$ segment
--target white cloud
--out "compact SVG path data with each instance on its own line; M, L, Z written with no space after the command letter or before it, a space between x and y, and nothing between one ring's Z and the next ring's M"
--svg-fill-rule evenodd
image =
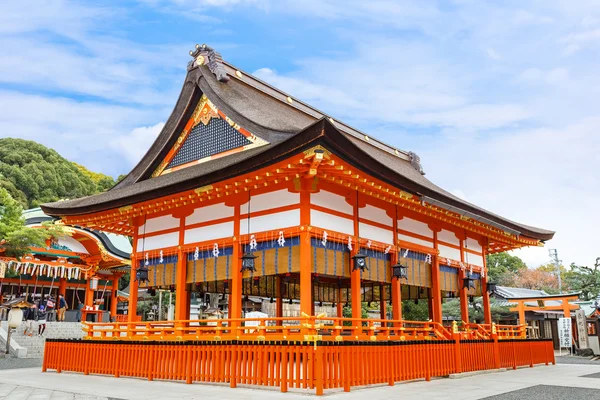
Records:
M140 110L132 107L120 106L61 98L26 94L8 91L0 91L0 137L13 137L36 141L56 150L65 158L80 163L93 170L110 174L115 176L122 172L123 162L109 145L113 140L125 134L135 127L154 119L158 110ZM136 144L137 147L150 146L150 142L146 143L141 141Z
M146 127L138 127L134 129L126 135L118 136L109 143L116 151L124 155L130 164L133 165L140 161L165 125L164 122L160 122L155 125Z

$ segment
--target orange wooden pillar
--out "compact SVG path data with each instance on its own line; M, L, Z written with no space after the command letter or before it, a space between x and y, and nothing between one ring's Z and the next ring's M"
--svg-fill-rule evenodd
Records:
M176 284L175 288L176 292L175 310L174 320L185 320L187 315L189 304L189 293L187 289L187 256L180 247L178 251L177 267L175 280Z
M120 280L120 275L114 275L112 279L112 286L110 304L110 316L111 318L115 318L117 314L117 307L118 301L117 297L119 278Z
M306 190L300 191L300 221L301 225L300 242L300 313L311 315L313 310L312 276L311 271L312 262L311 257L311 236L308 230L310 226L310 193Z
M352 319L358 319L362 318L362 301L361 278L361 270L354 265L354 262L351 261L351 297ZM359 205L358 192L353 207L354 228L353 247L351 253L351 257L359 253L360 251L360 243L358 235L359 233ZM355 320L352 325L356 327L361 326L361 321Z
M84 305L87 306L93 306L94 299L94 295L95 291L94 290L90 288L90 283L93 276L90 273L87 278L86 282L85 295ZM56 307L58 308L58 298L57 301Z
M66 278L60 278L59 281L58 293L64 297L66 301L66 286L67 282Z
M441 323L443 318L442 305L441 278L439 260L439 258L437 254L432 255L431 274L432 279L431 298L431 307L432 315L431 317L434 322ZM438 240L437 236L440 229L433 229L434 241L434 247L437 251L438 245Z
M343 318L343 305L342 292L343 294L342 288L338 288L338 294L337 313L337 317L341 318L342 316Z
M392 276L391 283L391 291L392 313L392 320L402 320L402 303L401 284L400 279L394 278ZM394 241L396 243L398 239L398 227L397 206L395 211L394 209L393 221ZM397 264L399 257L398 253L399 249L394 249L391 254L390 262L392 266Z
M241 270L242 264L241 255L241 243L238 239L240 235L240 217L241 213L239 204L234 205L234 238L232 254L233 263L232 264L232 275L229 300L229 318L233 319L237 319L241 318L242 310L242 274ZM231 325L235 327L240 326L239 322L234 321Z
M525 309L525 305L524 301L520 300L519 302L518 300L518 307L519 321L519 325L526 325Z
M138 247L138 226L134 226L133 245L133 251L131 259L131 272L129 290L128 315L128 322L135 322L137 311L138 292L139 284L136 274L139 267L139 260L137 255ZM144 256L142 253L142 260Z

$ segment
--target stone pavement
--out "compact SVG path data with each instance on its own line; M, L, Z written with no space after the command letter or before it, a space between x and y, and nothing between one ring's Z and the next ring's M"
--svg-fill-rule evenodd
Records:
M460 398L464 400L489 398L494 400L529 399L564 399L567 393L570 400L600 398L600 378L586 377L584 375L600 374L600 365L573 365L562 364L554 366L527 368L502 372L476 375L459 379L436 379L429 382L415 382L397 385L393 387L383 386L353 390L350 394L339 391L326 391L326 398L344 400L363 399L367 397L375 399L437 399ZM249 400L254 399L267 400L276 398L294 400L306 398L307 391L300 390L284 394L275 389L253 389L241 387L231 389L225 385L207 384L192 384L158 381L149 382L141 379L104 377L69 373L58 374L54 372L43 373L37 368L0 370L0 399L120 399L185 399L216 398L223 400L243 398Z

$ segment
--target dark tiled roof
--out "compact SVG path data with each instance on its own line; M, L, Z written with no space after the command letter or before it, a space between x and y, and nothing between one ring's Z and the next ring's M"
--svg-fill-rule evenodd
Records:
M326 144L329 149L349 162L367 169L379 178L415 194L427 196L515 230L526 236L541 240L550 240L554 232L517 223L484 210L453 195L429 181L417 169L410 154L371 138L365 141L365 134L329 117L318 110L300 101L291 98L279 90L237 69L229 64L223 63L230 78L228 82L219 82L206 66L195 67L189 70L176 106L160 134L138 165L114 188L108 192L75 200L46 204L42 206L45 212L51 215L75 215L104 210L152 199L209 184L260 168L317 143ZM246 129L270 144L196 165L154 178L149 178L171 148L191 115L203 93L227 116Z

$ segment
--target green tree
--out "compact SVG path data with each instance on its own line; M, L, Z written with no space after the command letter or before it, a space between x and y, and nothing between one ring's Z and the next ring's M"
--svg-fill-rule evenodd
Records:
M597 298L600 294L600 257L597 257L593 267L581 266L571 263L570 270L563 273L565 286L569 291L581 291L581 298L585 300L591 300Z
M425 321L429 320L429 316L428 303L426 299L423 299L417 302L416 304L414 300L408 300L402 301L402 317L404 320L415 321Z
M97 193L114 185L114 180L106 175L92 173L84 168L66 160L55 151L35 142L20 139L4 138L0 140L0 187L5 189L25 208L36 207L40 204L68 198L77 198Z
M511 275L517 274L527 268L525 262L518 257L511 255L506 252L501 252L503 253L490 254L486 256L486 262L488 270L488 277L490 281L502 284L506 284L506 282L510 280Z
M459 299L450 299L445 302L442 307L443 315L457 321L461 321L462 318ZM496 322L500 320L509 318L512 314L510 311L510 307L497 304L493 299L490 299L490 305L492 320ZM469 304L469 318L470 322L484 321L483 310L483 303L481 298L480 298Z
M46 247L46 241L51 238L57 238L66 235L61 226L55 225L51 222L47 222L43 224L42 228L30 228L26 227L22 215L23 210L20 204L12 198L6 189L0 187L0 247L5 251L6 255L19 258L30 252L30 247Z

